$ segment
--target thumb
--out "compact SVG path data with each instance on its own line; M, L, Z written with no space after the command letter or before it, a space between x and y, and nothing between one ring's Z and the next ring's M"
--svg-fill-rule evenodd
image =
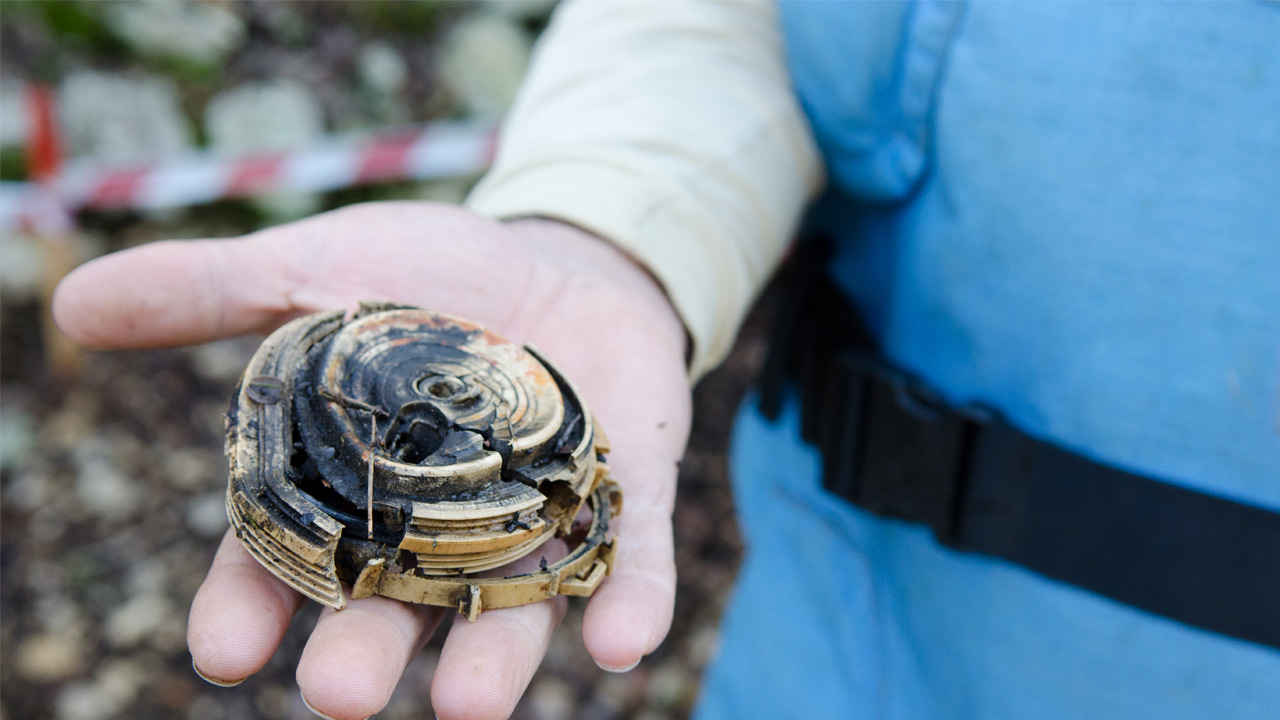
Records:
M53 299L53 315L59 327L76 342L102 349L166 347L204 342L247 332L268 330L299 313L290 299L303 274L285 262L292 252L291 233L266 231L242 239L175 241L155 243L105 256L77 268L60 282Z

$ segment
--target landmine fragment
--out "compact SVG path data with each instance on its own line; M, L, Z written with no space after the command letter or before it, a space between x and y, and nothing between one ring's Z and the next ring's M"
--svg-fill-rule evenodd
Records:
M608 477L606 437L567 379L530 347L521 348L467 321L407 306L366 303L348 320L342 311L316 313L288 323L268 337L249 362L228 412L226 448L230 469L227 505L232 527L248 551L272 573L308 597L339 610L346 606L341 584L349 583L353 599L379 594L409 602L452 607L472 620L483 610L521 605L560 595L589 596L609 572L616 552L609 523L621 510L621 491ZM552 537L578 538L583 530L573 525L584 505L592 511L585 535L565 556L549 564L544 556L537 571L507 577L477 576L534 552Z

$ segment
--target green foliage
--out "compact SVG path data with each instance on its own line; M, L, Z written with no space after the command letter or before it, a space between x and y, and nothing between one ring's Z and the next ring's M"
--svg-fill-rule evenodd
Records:
M8 0L4 3L6 15L10 13L19 18L26 17L40 21L55 38L64 44L81 51L113 55L124 55L128 51L123 42L113 34L103 21L101 15L103 3L88 2L84 0Z
M0 148L0 180L7 181L21 181L27 179L26 158L21 148L13 147Z
M361 3L349 5L353 23L374 34L404 34L429 37L439 28L442 23L466 10L466 3L448 2L431 2L392 0L367 0Z

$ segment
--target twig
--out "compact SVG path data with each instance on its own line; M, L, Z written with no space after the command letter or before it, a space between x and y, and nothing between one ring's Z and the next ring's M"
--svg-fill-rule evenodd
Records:
M371 436L369 452L369 462L367 488L367 535L372 540L373 528L373 490L374 468L374 453L378 444L377 425L377 420L376 415L371 413Z

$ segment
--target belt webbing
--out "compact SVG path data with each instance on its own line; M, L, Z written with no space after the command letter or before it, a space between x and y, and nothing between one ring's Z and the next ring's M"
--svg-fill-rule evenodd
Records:
M1036 572L1157 615L1236 638L1280 648L1280 513L1208 494L1106 465L1023 433L988 411L949 407L917 380L891 368L868 351L869 337L842 292L803 265L796 269L803 296L786 298L762 386L765 412L776 413L784 378L800 389L804 436L823 450L825 488L874 513L929 524L942 544L1003 558Z

